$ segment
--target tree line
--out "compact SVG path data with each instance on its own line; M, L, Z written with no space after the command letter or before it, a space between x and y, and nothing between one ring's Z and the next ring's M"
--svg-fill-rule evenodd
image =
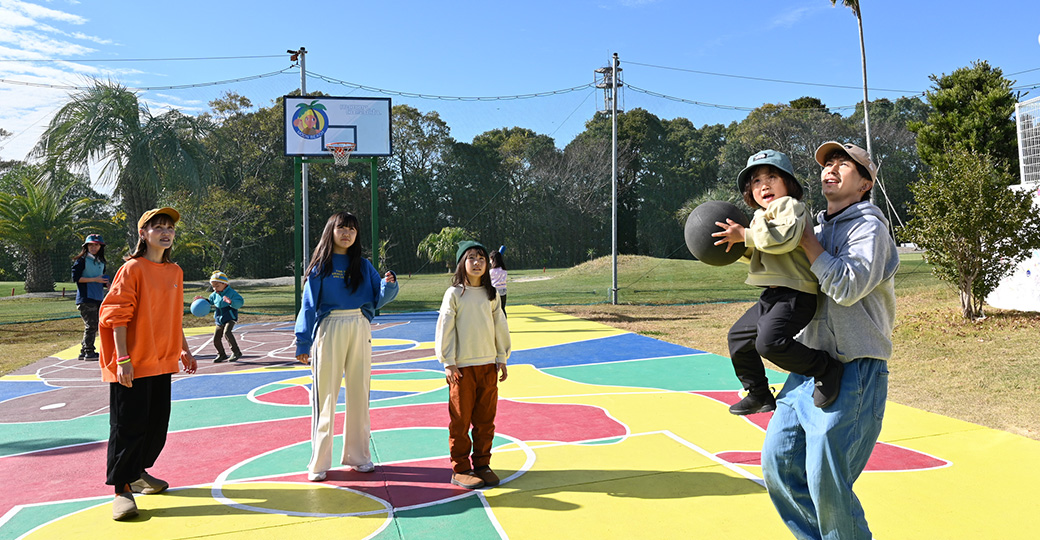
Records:
M256 108L251 100L230 90L209 104L211 111L193 117L174 110L155 115L133 92L116 83L95 81L90 89L73 95L51 122L28 162L0 163L1 207L30 199L29 183L66 206L77 204L74 215L40 241L28 239L41 225L17 235L10 215L0 215L0 235L8 248L0 258L0 280L22 276L34 291L53 287L53 275L64 276L83 236L95 230L107 235L110 261L136 240L135 219L147 208L170 204L181 212L175 256L189 279L201 279L217 268L239 279L290 275L293 258L293 160L283 155L282 97ZM611 117L597 112L573 140L560 149L551 137L519 126L489 130L466 142L453 139L449 125L434 111L423 112L407 104L392 107L393 156L378 160L379 263L400 272L440 272L444 267L418 248L427 236L447 228L467 229L488 245L506 244L510 267L570 266L611 252ZM825 208L812 151L827 139L864 145L861 104L849 117L833 112L811 95L787 103L763 104L738 123L696 126L686 118L663 119L640 107L618 113L618 236L620 253L690 259L682 234L684 218L695 205L710 199L739 200L734 180L750 154L768 147L789 154L810 208ZM978 62L947 75L932 76L933 86L925 95L869 102L874 158L880 167L879 204L897 228L914 218L914 187L953 141L968 140L1007 171L1018 170L1013 111L1017 96L998 68ZM369 164L341 167L320 163L311 165L309 192L310 238L317 238L328 214L344 209L354 212L363 223L362 242L367 248L371 202ZM110 197L93 190L86 175L87 162L106 163L101 178L113 191Z

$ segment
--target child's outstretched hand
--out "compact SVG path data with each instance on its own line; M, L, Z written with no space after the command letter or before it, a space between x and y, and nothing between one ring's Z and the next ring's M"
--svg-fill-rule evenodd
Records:
M387 271L384 276L385 280L389 283L395 283L396 279L393 273L389 271Z
M180 356L180 360L183 366L184 373L193 374L197 371L197 362L193 356L190 351L182 350Z
M446 378L450 384L457 384L463 375L457 366L453 365L446 365L445 370Z
M728 218L725 223L721 222L715 222L722 230L714 233L710 236L721 238L713 244L715 245L727 244L726 252L729 252L733 245L745 241L745 227Z
M506 364L496 363L496 368L500 375L499 378L499 382L503 382L507 379L508 375L508 370Z

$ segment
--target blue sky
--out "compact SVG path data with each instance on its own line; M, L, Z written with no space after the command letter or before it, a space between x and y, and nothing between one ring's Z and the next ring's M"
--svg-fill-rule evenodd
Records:
M15 135L0 142L0 159L22 159L70 90L40 85L83 85L89 76L112 78L132 88L198 84L287 70L285 74L232 84L141 91L142 98L155 110L174 107L193 114L208 110L207 102L228 91L239 92L260 106L299 87L299 74L284 51L306 46L308 71L336 79L375 88L441 97L507 97L580 87L592 83L595 69L608 64L611 53L619 53L624 81L633 87L623 92L623 109L642 107L663 118L685 117L699 125L740 121L750 108L814 95L831 107L851 106L862 99L859 43L852 11L824 0L743 0L735 2L703 2L690 0L424 1L337 2L88 0L0 0L0 127ZM948 73L981 58L1002 69L1021 87L1040 86L1040 20L1032 16L1036 1L1010 0L993 4L962 0L947 1L863 0L870 98L894 98L927 90L931 74ZM423 111L439 111L458 140L469 142L480 132L519 125L553 137L561 147L572 139L602 103L601 91L584 88L533 99L466 101L390 96L395 104L407 103ZM307 90L347 96L387 96L310 77ZM265 56L253 59L160 61L155 59ZM771 82L738 77L751 77L804 83ZM684 100L655 97L635 88Z

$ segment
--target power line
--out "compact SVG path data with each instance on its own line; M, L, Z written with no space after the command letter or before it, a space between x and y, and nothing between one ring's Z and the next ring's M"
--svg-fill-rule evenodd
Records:
M66 63L125 62L151 62L174 61L199 61L222 60L260 59L273 58L285 58L284 54L276 55L223 56L213 57L182 57L160 58L127 58L89 59L2 59L3 62L30 62L53 63L62 62Z
M499 96L451 96L424 94L385 89L363 85L320 74L308 70L307 74L318 78L329 83L342 85L351 88L398 96L425 99L451 101L498 101L528 99L564 94L582 90L593 87L595 83L589 83L578 86L556 90L526 94Z
M128 87L128 90L139 91L170 90L214 86L254 80L281 75L287 73L294 68L289 67L281 70L262 74L224 80L208 82L166 86L144 87ZM47 88L69 90L89 90L91 86L62 85L30 82L5 79L0 79L0 83L41 88Z
M629 60L625 63L647 67L715 76L767 82L788 84L835 88L861 90L863 86L854 86L796 81L727 74L695 70L689 69L635 62ZM906 94L923 95L923 91L913 90L906 90L875 88L869 88L869 90L876 91L892 92Z
M754 111L762 106L739 106L718 104L703 102L667 95L638 87L626 82L626 87L632 90L652 96L704 107L708 107L731 110L748 111ZM845 106L827 107L827 110L833 111L840 110L854 110L857 105L847 105ZM789 108L790 111L803 111L822 110L817 108L806 108L802 109L794 108Z

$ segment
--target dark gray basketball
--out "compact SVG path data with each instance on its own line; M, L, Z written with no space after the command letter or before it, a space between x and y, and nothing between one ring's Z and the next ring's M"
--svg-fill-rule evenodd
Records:
M735 244L727 253L725 244L719 245L713 244L720 239L710 235L722 230L715 222L721 222L725 223L727 218L746 227L751 223L746 215L734 204L723 201L708 201L696 207L690 214L686 223L684 232L686 245L695 258L707 264L715 266L723 266L733 263L741 257L746 249L744 243Z

